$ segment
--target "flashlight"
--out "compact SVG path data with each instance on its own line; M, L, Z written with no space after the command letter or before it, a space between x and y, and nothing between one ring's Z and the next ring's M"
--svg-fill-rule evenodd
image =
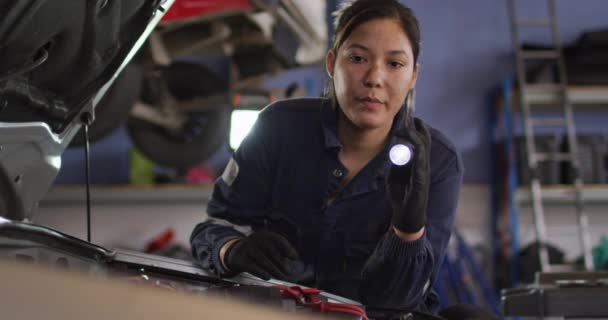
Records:
M396 144L391 147L389 152L389 156L390 160L394 165L401 166L406 165L411 160L412 156L412 149L410 146L403 144Z

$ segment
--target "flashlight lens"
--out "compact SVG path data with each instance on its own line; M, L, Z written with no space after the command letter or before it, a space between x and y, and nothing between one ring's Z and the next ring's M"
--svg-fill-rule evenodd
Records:
M406 164L411 160L412 154L411 149L407 146L403 144L396 144L391 148L389 153L389 157L392 163L399 166L402 166Z

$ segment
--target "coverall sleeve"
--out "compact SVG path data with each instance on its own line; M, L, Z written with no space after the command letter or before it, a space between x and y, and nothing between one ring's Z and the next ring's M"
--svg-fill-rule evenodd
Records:
M219 276L227 273L219 259L219 252L221 247L230 240L243 237L251 233L253 229L263 225L270 197L270 187L273 180L271 168L273 167L274 155L273 138L269 116L265 111L261 112L255 125L236 151L226 167L223 174L216 181L207 206L207 218L195 227L190 238L192 255L202 268Z
M453 225L463 173L460 159L456 156L433 180L430 189L427 211L427 223L423 237L410 242L399 239L391 228L380 241L367 262L362 272L362 283L359 289L362 302L369 306L401 308L413 310L420 309L435 280L444 256Z

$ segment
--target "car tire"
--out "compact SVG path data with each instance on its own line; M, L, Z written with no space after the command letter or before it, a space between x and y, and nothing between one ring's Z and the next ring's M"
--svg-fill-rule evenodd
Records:
M186 138L182 137L185 133L177 135L160 126L135 117L130 117L127 126L129 135L137 149L144 155L156 163L162 165L181 169L185 169L203 162L216 152L222 144L226 143L230 119L230 108L227 106L206 112L199 112L188 117L197 118L200 123L195 133Z
M137 65L129 64L124 69L99 102L95 109L95 119L89 128L89 138L91 144L104 138L127 121L130 112L140 95L143 78L143 74L141 70ZM79 147L85 145L84 129L80 129L73 139L70 143L69 147Z

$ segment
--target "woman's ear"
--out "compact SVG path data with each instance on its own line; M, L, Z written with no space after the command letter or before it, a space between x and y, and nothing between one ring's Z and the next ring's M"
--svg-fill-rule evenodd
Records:
M331 49L327 52L326 57L326 71L330 79L333 78L333 74L335 65L336 55L333 49Z
M416 63L413 70L412 75L412 80L411 85L409 89L410 90L414 90L415 88L418 77L419 69L419 65L420 64Z

